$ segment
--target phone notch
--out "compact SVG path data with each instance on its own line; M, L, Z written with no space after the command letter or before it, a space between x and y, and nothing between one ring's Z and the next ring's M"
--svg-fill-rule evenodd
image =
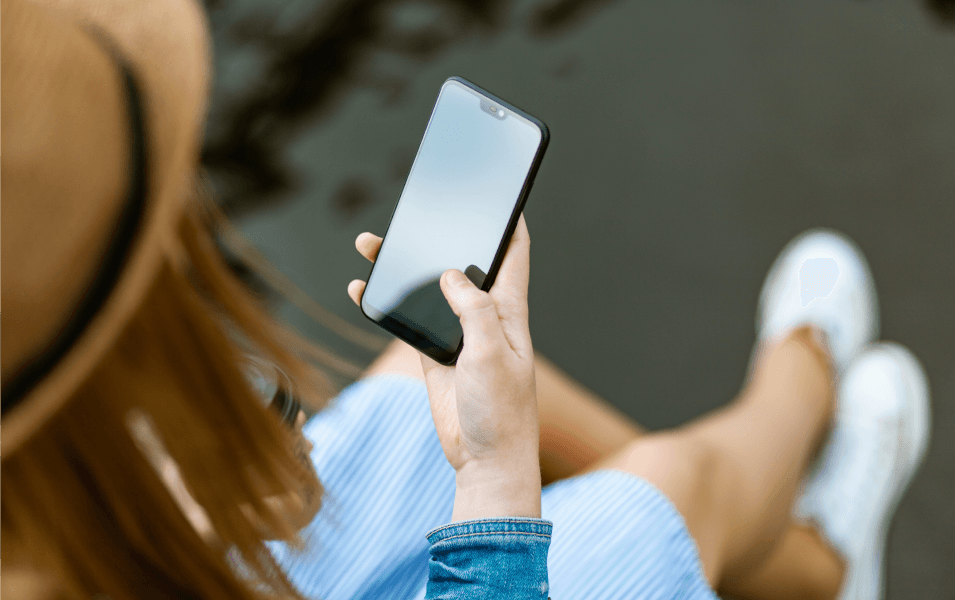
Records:
M489 114L502 121L507 117L507 110L503 107L491 101L485 99L481 99L480 103L482 111Z

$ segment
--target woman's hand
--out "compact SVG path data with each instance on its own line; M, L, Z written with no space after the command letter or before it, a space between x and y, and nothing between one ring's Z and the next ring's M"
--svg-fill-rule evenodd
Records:
M460 271L453 269L442 274L439 286L453 311L460 319L464 334L464 345L455 366L445 366L420 353L434 421L445 456L456 472L457 490L452 520L505 516L540 517L539 432L533 350L528 327L529 234L521 214L491 292L482 292ZM361 254L373 262L376 258L383 239L368 232L358 235L356 246ZM353 280L348 287L349 296L359 305L365 288L365 281Z

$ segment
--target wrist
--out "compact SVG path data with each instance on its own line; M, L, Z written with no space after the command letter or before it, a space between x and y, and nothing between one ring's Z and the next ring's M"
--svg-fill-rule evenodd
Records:
M452 521L456 521L507 516L541 518L541 480L539 460L526 460L522 462L512 461L502 465L482 463L468 463L456 472L456 487Z

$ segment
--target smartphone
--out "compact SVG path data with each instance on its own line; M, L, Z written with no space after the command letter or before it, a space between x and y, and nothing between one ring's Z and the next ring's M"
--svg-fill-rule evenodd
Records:
M362 297L361 310L367 318L441 364L454 365L465 343L462 327L440 289L440 276L449 269L461 269L478 288L487 291L491 288L549 142L549 130L543 122L461 77L452 77L443 82L409 175L401 192Z

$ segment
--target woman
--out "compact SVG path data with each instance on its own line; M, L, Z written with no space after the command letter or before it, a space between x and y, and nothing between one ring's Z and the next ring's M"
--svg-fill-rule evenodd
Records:
M741 598L873 598L881 594L881 555L894 506L921 460L928 438L928 391L918 362L899 345L877 344L878 307L866 263L852 244L832 232L812 232L788 246L770 273L760 301L759 332L751 373L739 397L726 408L675 430L646 434L534 355L528 329L529 235L522 215L493 291L486 294L446 273L441 287L470 340L455 367L443 367L397 343L342 395L302 359L309 346L270 320L230 274L211 240L221 220L194 180L209 81L209 48L204 18L197 5L183 0L144 2L66 0L32 3L7 0L2 5L3 162L2 301L7 308L2 357L3 592L19 597L205 598L316 597L715 597L715 591ZM275 364L317 416L286 429L264 403L245 366ZM365 233L355 243L373 261L381 239ZM823 283L806 299L799 284L806 275ZM364 286L357 280L347 290L357 304Z

